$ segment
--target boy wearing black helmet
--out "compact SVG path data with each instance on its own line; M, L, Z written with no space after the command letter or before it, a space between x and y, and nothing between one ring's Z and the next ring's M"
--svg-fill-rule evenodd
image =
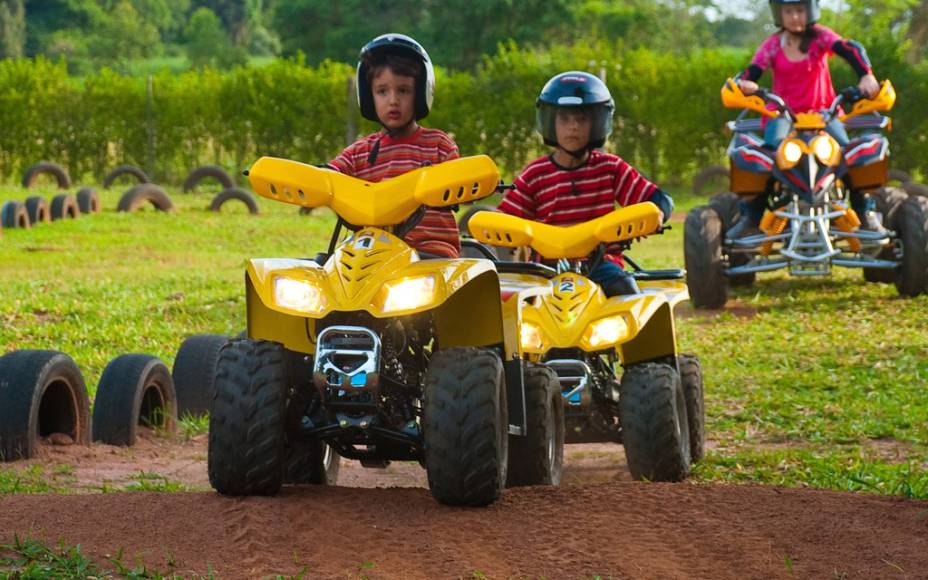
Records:
M374 39L362 48L357 69L357 87L359 107L363 117L381 124L383 128L375 133L357 140L327 165L334 170L369 181L378 182L427 165L436 164L459 157L458 147L448 135L439 130L419 126L418 121L426 117L432 105L435 82L433 66L424 48L412 38L399 34L385 34ZM451 210L429 208L415 227L405 235L405 240L420 253L445 257L457 257L460 253L459 233Z
M773 77L773 92L781 97L792 110L798 113L813 112L828 109L835 96L827 59L833 54L842 56L859 76L858 88L865 97L871 97L879 91L879 85L864 47L854 40L845 39L830 29L818 23L821 12L818 0L768 0L778 30L761 44L747 69L738 75L739 86L746 95L753 95L759 88L757 82L766 70L771 70ZM759 224L767 205L766 196L760 195L741 200L741 218L726 235L731 239L759 234ZM866 228L877 230L882 228L872 211L874 202L861 192L851 190L851 204ZM779 118L765 124L764 145L774 150L785 138L791 127L787 119ZM835 119L826 129L843 147L849 141L843 123Z
M613 211L617 203L622 207L651 200L659 207L666 222L674 206L671 197L619 157L599 150L612 130L614 102L606 85L597 77L584 72L564 72L547 81L536 102L537 129L547 145L555 148L553 152L528 164L514 182L515 188L509 192L499 206L501 212L549 224L570 225L591 220ZM612 250L590 276L609 296L638 293L638 289L633 276L622 268L621 253Z

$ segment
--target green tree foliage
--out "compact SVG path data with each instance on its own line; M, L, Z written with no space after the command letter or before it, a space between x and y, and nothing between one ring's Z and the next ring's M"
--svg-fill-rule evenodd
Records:
M22 57L25 39L25 14L22 0L0 0L0 58Z
M151 56L156 53L160 46L160 35L155 25L142 19L130 0L119 0L111 6L106 18L100 20L97 29L98 33L93 37L91 45L92 54L96 60L113 64L126 62L132 59Z
M185 30L186 44L188 58L195 67L227 68L234 65L243 63L245 59L245 54L240 48L234 47L226 34L218 17L207 7L196 9Z

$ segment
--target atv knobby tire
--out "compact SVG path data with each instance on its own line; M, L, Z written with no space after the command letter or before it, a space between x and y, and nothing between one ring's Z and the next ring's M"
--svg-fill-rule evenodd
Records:
M209 412L215 389L217 367L220 351L230 339L224 335L205 334L187 337L182 343L175 357L172 374L176 395L178 416L191 415L198 416Z
M338 476L341 457L332 447L321 441L313 441L309 442L292 442L288 444L286 456L286 470L283 483L298 484L325 485L336 485Z
M87 392L81 372L70 356L57 351L43 350L23 350L11 352L0 358L0 461L11 461L35 457L39 440L55 435L75 444L88 445L90 441L90 406Z
M38 196L30 196L25 201L25 205L29 218L31 224L46 223L51 222L50 209L48 203L44 197Z
M46 173L52 175L56 179L59 189L68 189L71 185L71 179L66 169L57 163L43 161L35 164L27 169L22 180L22 186L27 189L31 188L39 176Z
M705 437L704 387L700 361L695 355L682 354L677 357L686 406L689 430L690 458L692 463L698 462L704 457Z
M725 192L714 195L707 204L716 210L722 222L722 238L735 225L740 217L740 209L739 196L731 192ZM756 274L752 272L750 273L728 276L729 286L734 287L743 287L750 286L755 282ZM749 255L737 253L730 256L730 265L734 267L747 264L750 260Z
M888 170L888 177L890 181L897 181L902 184L912 181L911 175L907 172L903 170L894 168Z
M728 178L730 175L730 170L725 167L716 165L705 168L693 178L693 193L698 196L702 195L704 187L717 178L722 177Z
M905 201L899 209L896 222L896 231L902 241L903 251L902 264L897 268L895 282L899 295L913 297L925 293L928 288L928 198L912 196Z
M77 203L80 210L81 214L95 214L100 213L100 200L99 195L96 189L92 187L85 187L78 190L76 197Z
M112 360L102 374L94 402L93 421L93 440L112 445L131 446L137 442L138 425L173 434L177 423L176 397L170 373L166 365L156 357L144 354L123 354Z
M220 191L212 200L208 210L215 212L220 212L223 205L230 200L235 200L240 201L245 204L250 214L255 215L259 214L259 209L254 195L241 188L235 187L231 187Z
M902 188L910 195L920 196L924 197L928 197L928 185L913 182L909 182L903 183Z
M680 377L671 365L650 362L626 366L620 385L619 412L627 461L630 472L635 479L654 481L680 481L687 477L690 467L691 448L689 438L689 429L684 391Z
M563 468L563 452L565 436L564 404L557 375L551 368L537 363L526 363L523 372L526 402L527 432L524 436L509 435L509 460L506 486L511 487L535 485L559 485Z
M220 182L222 189L234 188L235 184L229 173L219 166L211 165L209 166L202 166L195 169L190 173L184 182L182 188L184 193L191 192L201 180L211 177Z
M79 218L81 213L80 208L74 196L70 194L59 194L52 199L50 207L50 213L52 221L58 221L66 218L71 219Z
M700 206L691 210L687 216L684 227L684 254L687 273L687 285L691 299L695 307L700 308L718 309L724 306L728 297L728 279L725 275L722 257L722 238L724 234L720 217L716 210L709 206Z
M134 177L138 183L151 183L151 180L147 174L139 167L132 165L120 165L109 172L105 177L103 183L103 188L108 190L116 179L124 175L130 175Z
M275 495L279 490L283 481L286 442L284 429L286 401L289 385L284 349L280 344L262 341L236 340L228 343L221 351L217 368L215 391L210 416L208 454L208 474L211 485L220 493L226 495Z
M469 506L487 506L498 498L506 482L508 455L508 412L502 362L493 351L475 348L450 348L433 353L426 375L423 420L426 470L431 493L441 504Z
M144 183L133 187L124 194L118 203L117 208L117 212L134 212L149 203L157 210L166 212L173 211L174 207L172 201L166 192L160 187L154 184Z
M0 220L3 228L11 229L16 228L27 229L31 227L31 220L26 205L22 202L15 200L10 200L5 203L0 211Z

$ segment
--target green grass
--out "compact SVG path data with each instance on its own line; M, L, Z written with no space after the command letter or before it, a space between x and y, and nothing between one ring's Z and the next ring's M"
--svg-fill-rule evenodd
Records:
M928 330L928 297L900 299L892 286L863 284L861 272L849 270L822 279L791 279L781 272L760 275L754 287L736 290L734 296L748 312L696 313L684 306L677 323L680 349L701 356L706 383L707 429L713 445L694 475L698 481L731 481L802 485L928 498ZM148 211L130 215L113 212L124 186L103 194L103 214L38 226L30 230L5 230L0 241L0 349L51 348L69 353L79 365L92 395L105 364L120 353L145 352L159 356L170 366L183 337L196 333L236 334L244 327L243 270L249 257L309 257L324 248L333 220L327 211L305 218L294 207L260 200L262 214L254 218L241 212L218 215L205 211L209 196L170 191L179 210L171 215ZM682 224L676 223L671 230L634 246L631 253L648 267L682 267ZM55 490L53 473L9 475L10 467L0 468L0 490ZM204 433L209 425L202 419L181 421L187 438ZM0 187L0 200L26 198L25 190ZM678 212L704 201L691 196L678 198Z

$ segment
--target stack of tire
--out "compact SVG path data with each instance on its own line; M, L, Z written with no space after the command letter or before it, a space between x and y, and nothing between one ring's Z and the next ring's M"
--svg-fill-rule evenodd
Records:
M104 371L98 386L91 421L90 402L82 373L70 355L54 350L18 350L0 357L0 382L4 387L0 392L0 462L34 458L42 445L89 445L91 440L113 445L131 446L136 443L140 426L170 433L177 427L176 397L171 375L166 365L156 357L144 354L126 354L113 359Z
M41 196L31 196L22 201L12 200L5 203L0 210L0 224L4 228L11 229L16 228L27 229L34 225L70 218L75 219L83 214L100 213L100 202L98 192L93 187L85 187L78 190L76 196L64 192L52 198L51 203ZM31 166L26 172L22 180L22 186L27 189L33 188L41 175L48 174L54 177L59 188L63 190L71 188L71 179L66 169L60 165L49 161L42 161Z
M189 173L183 184L183 193L190 193L195 192L197 186L203 179L212 178L219 182L222 188L212 199L207 209L214 212L221 212L223 206L230 201L240 201L245 205L251 215L259 215L259 210L255 196L243 188L236 187L231 175L222 168L214 165L200 166Z

